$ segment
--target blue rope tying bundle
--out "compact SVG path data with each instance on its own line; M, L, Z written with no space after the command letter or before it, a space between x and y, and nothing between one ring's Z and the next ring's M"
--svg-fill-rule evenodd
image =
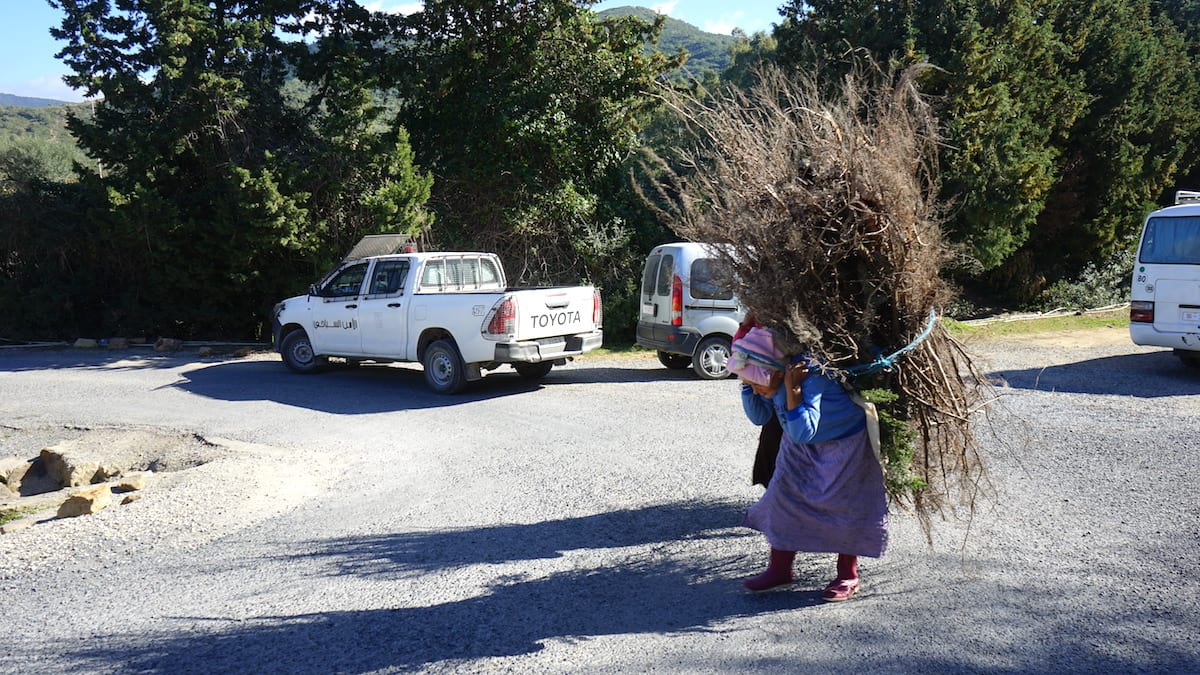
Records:
M870 363L846 368L844 372L851 378L868 375L893 368L897 359L901 356L915 348L929 336L936 323L936 311L931 309L928 323L922 333L906 346L889 355L885 356L876 349L876 359Z

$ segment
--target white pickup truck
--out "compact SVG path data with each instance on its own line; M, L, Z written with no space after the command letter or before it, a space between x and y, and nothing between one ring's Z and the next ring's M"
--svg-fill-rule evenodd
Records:
M273 313L274 344L287 367L298 374L320 371L330 356L350 362L421 362L427 385L437 393L450 394L462 391L468 382L481 379L484 372L509 363L524 378L541 378L557 365L602 345L600 295L590 286L508 289L502 266L495 254L462 252L411 252L348 258L305 294L277 303Z

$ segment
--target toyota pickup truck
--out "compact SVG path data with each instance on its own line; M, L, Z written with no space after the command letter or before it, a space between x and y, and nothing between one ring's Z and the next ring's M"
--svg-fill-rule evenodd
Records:
M278 302L273 311L273 343L290 371L307 374L321 371L331 356L354 364L364 362L420 362L428 388L443 394L459 393L488 371L509 363L521 376L533 379L544 377L555 366L602 345L600 294L591 286L508 288L500 260L494 254L469 252L406 252L348 258L304 294Z

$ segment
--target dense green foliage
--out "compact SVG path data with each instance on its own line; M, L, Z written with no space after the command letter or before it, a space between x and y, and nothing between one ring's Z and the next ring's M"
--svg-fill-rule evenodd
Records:
M363 234L402 231L417 235L425 247L476 247L500 252L514 282L595 282L604 292L608 341L632 342L642 255L653 245L678 238L633 189L657 179L641 162L643 149L669 159L685 143L684 122L661 104L663 85L707 92L753 84L757 66L767 61L839 78L855 58L931 64L921 82L942 121L941 185L950 237L965 246L973 262L956 271L960 282L1010 305L1113 297L1141 217L1175 189L1200 189L1200 0L940 0L932 2L788 1L772 34L716 36L637 7L591 13L587 0L431 0L412 16L374 13L355 0L52 0L64 18L58 33L73 83L102 103L0 108L0 306L7 316L0 338L33 338L107 334L263 338L267 309L317 277Z
M869 3L852 0L791 1L782 8L788 21L776 32L781 62L840 73L847 45L855 45L879 61L928 62L934 66L924 83L926 92L939 102L946 140L942 161L945 199L953 205L948 224L957 239L967 244L992 288L1022 302L1031 300L1047 282L1079 272L1088 262L1104 258L1129 242L1146 210L1172 188L1182 169L1194 160L1200 105L1195 54L1181 31L1194 5L1117 0L1063 2L952 0L924 3L895 2Z
M677 64L661 54L642 51L656 27L626 16L599 21L571 0L431 2L407 21L410 34L390 75L401 99L400 122L410 129L419 161L436 176L431 203L441 223L436 241L447 246L462 246L498 252L506 262L510 278L525 283L603 281L625 250L627 235L624 223L605 206L614 174L638 147L637 124L657 86L656 77ZM414 73L411 63L424 66Z
M913 462L916 449L916 432L906 423L903 411L895 410L900 396L889 388L869 388L861 391L862 398L875 405L879 428L880 456L885 473L885 483L888 494L894 499L902 500L910 494L919 493L927 487L927 483L913 469Z

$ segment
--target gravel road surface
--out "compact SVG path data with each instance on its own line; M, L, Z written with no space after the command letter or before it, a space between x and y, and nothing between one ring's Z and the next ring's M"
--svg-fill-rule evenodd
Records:
M758 595L742 591L739 581L765 564L766 542L737 524L761 489L748 484L756 431L743 417L734 381L709 382L662 368L652 356L591 358L558 368L539 385L497 372L459 398L431 395L416 367L365 367L294 376L271 353L233 360L135 351L0 350L0 432L4 453L33 457L42 446L92 428L196 433L212 445L205 455L156 475L141 500L91 516L44 522L0 538L0 673L117 672L214 673L514 672L519 673L1200 672L1200 585L1196 578L1200 538L1200 371L1183 367L1168 351L1133 346L1120 328L970 344L1001 393L983 438L995 494L979 500L975 512L935 523L931 544L913 518L893 509L889 553L861 561L864 589L849 603L823 604L816 595L832 574L832 555L799 555L795 586Z

